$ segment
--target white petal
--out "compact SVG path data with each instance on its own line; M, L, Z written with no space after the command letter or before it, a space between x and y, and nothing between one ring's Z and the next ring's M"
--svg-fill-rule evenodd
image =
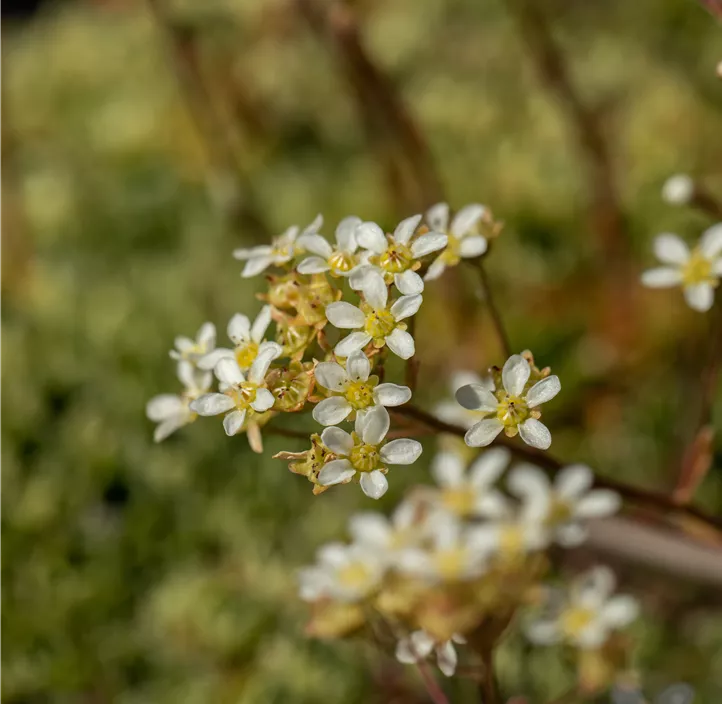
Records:
M348 216L340 221L335 232L335 237L339 248L344 251L352 253L356 251L358 245L355 233L356 229L362 223L361 219L355 216Z
M373 396L376 404L388 407L394 407L406 403L411 399L412 393L409 387L390 383L384 383L379 385L374 389Z
M272 251L272 246L265 245L249 248L238 248L234 250L232 254L234 258L241 260L247 260L252 258L256 258L261 256L270 255Z
M616 492L609 490L596 490L591 492L586 496L580 499L576 507L575 515L580 518L587 519L598 518L608 516L617 512L621 506L621 498Z
M167 419L160 423L154 430L153 436L154 442L158 443L161 442L188 422L188 416L182 415L178 415Z
M493 448L484 452L471 466L469 470L469 476L472 483L475 487L488 487L495 483L499 478L509 463L510 457L510 452L505 448Z
M317 214L313 221L303 230L302 235L313 234L317 233L318 231L323 225L324 220L322 214ZM292 242L296 237L300 228L295 226L286 231L286 235Z
M488 245L486 238L480 235L471 235L460 240L460 255L464 258L471 258L480 256L487 251Z
M619 595L611 598L603 607L600 615L606 626L614 629L621 628L627 625L636 619L639 613L639 603L632 597L623 595Z
M594 476L592 471L588 466L580 464L574 464L563 468L556 477L555 484L555 490L563 499L577 499L591 488Z
M695 187L693 179L688 174L675 174L667 179L664 184L662 190L662 198L668 203L672 205L683 205L688 203L694 195Z
M433 650L435 643L434 639L429 634L422 630L418 630L411 633L410 640L411 649L419 659L425 659Z
M596 650L602 646L608 637L608 632L605 626L600 621L595 621L590 624L581 632L577 638L577 644L582 649Z
M211 348L215 346L216 334L216 329L214 324L210 322L205 322L198 331L197 338L197 343L201 346L208 348Z
M344 390L348 382L348 376L345 369L335 362L322 362L317 365L314 372L316 381L323 388L334 391L339 392Z
M644 286L651 288L666 288L675 286L681 284L682 280L682 274L680 269L667 267L658 267L644 272L641 276L641 281Z
M224 417L223 422L224 430L228 436L234 436L241 428L246 416L246 411L235 410Z
M398 661L404 664L414 664L418 661L415 653L412 649L410 642L408 638L405 638L398 641L395 652L395 656Z
M408 243L416 230L422 217L420 214L412 216L401 221L394 231L393 236L395 241L401 244L408 244Z
M437 257L431 264L428 269L424 277L424 281L429 281L434 280L440 277L446 269L446 265L441 257Z
M427 223L432 230L442 231L446 231L448 227L449 217L449 208L448 204L442 202L430 207L426 212L425 217Z
M348 456L353 448L354 444L352 436L342 429L335 427L326 427L321 435L321 442L332 452L340 456L344 457Z
M457 389L455 396L457 401L460 405L468 410L477 410L487 412L494 412L497 410L498 400L491 391L482 384L478 383L473 383Z
M381 498L386 492L388 488L388 483L386 478L382 472L378 470L374 470L370 472L365 472L361 474L360 484L363 491L368 497L376 500Z
M471 447L481 447L489 445L498 435L502 430L504 426L498 419L487 419L479 422L472 426L465 434L465 443Z
M190 350L195 346L195 342L190 338L186 336L177 336L174 340L174 345L176 349L182 353Z
M385 310L388 298L388 290L385 282L382 276L374 270L369 270L363 279L361 291L364 297L374 310Z
M318 478L318 482L323 486L328 486L346 482L356 474L355 470L347 459L339 459L326 463L319 473Z
M529 408L534 408L554 398L561 389L560 379L555 375L551 375L539 381L527 392L526 401Z
M424 289L424 281L416 272L409 269L402 273L398 273L394 275L394 283L399 292L404 295L412 295L421 293Z
M534 418L529 418L519 426L519 433L523 441L530 446L545 450L549 448L552 440L550 432L544 424Z
M357 227L355 233L357 243L364 248L380 254L386 250L388 243L384 232L376 223L370 222L364 222Z
M478 204L470 204L460 209L453 219L451 225L451 234L457 237L461 237L467 233L476 226L478 222L486 212L485 206Z
M662 262L666 264L674 264L679 265L687 262L690 255L689 249L684 241L677 235L668 233L664 233L655 238L653 247L656 257Z
M393 315L396 321L401 321L415 314L419 309L424 298L419 294L414 295L407 295L401 296L398 300L394 302L390 309L391 314Z
M327 260L333 252L333 249L326 239L320 235L316 234L305 234L298 238L297 242L300 247L309 252L316 255L323 260Z
M540 620L527 625L525 631L527 638L534 643L540 645L551 645L557 643L562 638L556 621L546 620Z
M154 397L149 400L146 406L146 415L148 419L154 422L161 422L180 413L184 412L186 408L186 404L180 396L171 394L163 394Z
M250 321L248 317L237 312L230 320L227 326L227 334L234 344L238 345L251 339L250 334Z
M515 396L520 396L529 378L531 371L530 366L526 359L519 355L512 355L506 362L502 370L502 377L503 385L508 394Z
M563 547L569 548L581 545L585 541L588 536L588 532L587 528L579 523L572 522L557 527L555 531L555 539L557 543Z
M348 356L346 363L346 370L348 377L353 381L360 381L364 382L368 380L371 369L371 363L363 351L360 350Z
M335 356L343 358L347 357L354 352L359 350L366 346L371 340L371 336L363 332L353 332L338 342L334 349Z
M201 369L207 371L213 370L219 361L224 358L233 359L236 357L232 349L218 348L205 355L197 362L197 366Z
M370 546L377 549L382 549L388 546L391 536L391 531L388 520L385 516L379 513L371 512L364 512L364 513L353 515L349 521L349 532L355 542L359 544Z
M397 439L389 442L381 448L380 455L383 462L393 465L409 465L416 461L422 452L422 446L418 441L410 439Z
M272 393L267 389L261 388L256 390L256 396L254 400L250 405L257 413L262 413L270 409L275 404L275 399Z
M214 372L218 380L223 383L232 386L236 386L245 381L245 377L240 369L238 364L235 359L223 358L222 357L216 365Z
M326 259L318 256L311 256L302 260L297 266L297 270L300 274L307 275L316 274L328 271L330 267Z
M687 303L692 309L701 312L706 312L711 308L714 301L714 290L712 286L705 283L684 287L684 296Z
M437 484L442 487L455 487L461 484L464 477L465 467L464 463L460 457L455 453L449 452L440 452L434 457L431 468L432 475Z
M253 341L259 344L261 343L271 322L272 316L271 305L265 305L260 310L252 326L250 336Z
M248 380L259 385L264 381L266 374L272 361L282 354L282 350L281 346L274 342L268 342L262 343L248 373Z
M475 513L481 516L498 519L507 518L510 514L510 510L509 503L503 494L493 489L486 489L484 494L478 498L475 507Z
M382 275L381 270L377 267L367 264L356 267L356 268L350 272L349 280L349 284L352 289L356 291L362 291L367 277L372 272L378 275Z
M406 331L396 328L390 335L385 338L386 344L392 352L402 359L408 359L415 354L415 344L412 336Z
M385 437L389 429L390 423L390 417L384 406L375 406L366 412L363 417L360 424L361 433L360 434L364 443L375 446L379 445Z
M326 426L335 425L346 419L353 409L347 400L341 396L333 396L318 403L313 410L312 415L315 420L322 425Z
M242 278L250 278L262 272L270 266L273 262L273 257L269 255L264 255L251 258L248 259L241 273Z
M712 259L718 256L722 251L722 223L719 223L705 230L700 240L699 247L702 254L708 259Z
M346 329L363 328L365 321L365 316L359 308L345 301L337 301L326 306L325 313L328 320L336 327L342 329Z
M722 278L722 258L714 260L712 267L712 271L713 275Z
M235 407L234 401L224 394L216 393L205 394L190 403L190 409L202 416L211 416L223 413Z
M438 251L446 247L448 242L448 235L441 233L432 231L422 235L415 239L411 245L411 251L414 258L417 259L427 255L433 252Z
M437 664L440 670L445 676L450 677L454 675L457 664L457 653L451 641L448 641L437 647L436 651L437 655Z
M507 485L510 492L518 498L528 501L543 501L546 507L552 497L550 496L551 488L550 483L547 477L541 469L531 464L524 463L513 468L510 473L508 478Z

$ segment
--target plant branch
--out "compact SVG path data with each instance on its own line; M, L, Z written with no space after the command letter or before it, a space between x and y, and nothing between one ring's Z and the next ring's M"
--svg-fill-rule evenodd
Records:
M501 315L494 298L493 293L482 258L478 258L473 263L479 274L479 279L483 297L491 317L497 337L506 358L510 357L513 353L509 338L503 323Z
M416 664L422 679L429 695L434 704L449 704L449 701L445 694L431 673L428 663L422 659L418 659Z

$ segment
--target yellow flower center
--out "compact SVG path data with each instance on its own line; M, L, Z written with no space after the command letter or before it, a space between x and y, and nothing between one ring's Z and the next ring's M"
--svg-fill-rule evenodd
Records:
M239 387L229 390L225 392L234 402L238 410L250 410L250 404L255 400L258 387L259 386L251 382L242 382Z
M458 265L461 259L460 252L460 240L452 235L447 233L448 240L447 245L440 256L442 262L448 266L454 266Z
M437 573L445 580L452 581L460 578L463 574L467 559L467 550L460 546L451 548L438 552L433 556L433 560Z
M713 284L717 282L712 272L712 262L704 256L699 250L695 249L691 254L690 258L682 267L682 274L683 284L688 285L695 285L704 283Z
M376 446L365 444L356 444L350 454L349 459L355 469L361 472L369 472L374 470L380 465L380 453Z
M581 633L594 619L594 611L580 607L573 607L564 611L559 618L559 624L562 631L567 638L577 638Z
M390 312L386 310L377 311L372 310L366 314L365 329L366 333L372 336L374 340L382 340L394 330L397 324L394 318Z
M496 414L499 421L506 427L515 427L523 422L529 417L530 413L525 399L518 396L514 396L504 393L503 397L499 402Z
M377 257L371 257L372 263L376 263L383 270L391 274L400 273L409 269L414 264L414 257L409 247L400 243L392 242L385 251Z
M352 562L339 569L337 576L339 584L348 588L360 588L369 583L372 574L367 566L360 562Z
M235 357L239 367L243 370L250 368L258 353L259 346L258 343L252 342L248 342L240 345L235 349Z
M472 486L468 486L445 489L442 493L441 498L443 506L450 512L462 517L468 516L473 513L476 502L476 495Z
M339 251L333 254L328 260L328 265L330 266L332 274L337 275L348 272L355 266L355 259L353 254L347 252Z
M522 527L517 525L510 525L501 529L499 540L499 553L505 560L512 560L518 557L524 553L525 541L525 536Z
M352 382L347 385L344 396L354 410L359 410L364 409L373 404L373 386L370 382Z
M572 517L572 509L569 502L555 496L552 499L548 514L545 521L547 525L552 526L568 522Z

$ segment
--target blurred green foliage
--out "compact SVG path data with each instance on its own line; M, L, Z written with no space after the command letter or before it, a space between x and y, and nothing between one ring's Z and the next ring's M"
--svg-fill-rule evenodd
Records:
M377 153L370 148L337 61L286 2L227 0L177 2L172 16L198 33L203 69L215 90L231 80L238 101L226 117L238 141L242 173L218 173L189 113L158 28L142 1L51 5L32 22L6 28L4 113L3 362L3 700L14 704L41 702L315 702L424 701L414 674L367 645L313 643L303 636L304 607L296 599L294 574L322 541L342 536L348 513L370 506L360 492L335 490L314 498L307 483L269 456L280 449L300 449L298 441L267 437L264 456L252 455L243 436L229 440L215 420L199 421L157 447L143 409L149 396L177 389L168 351L176 334L192 334L206 318L220 326L237 310L255 315L261 282L241 280L230 250L263 237L224 218L235 177L272 233L323 211L329 228L350 212L390 227L409 210L391 196ZM368 51L391 77L425 131L452 207L481 200L508 224L488 263L513 342L561 375L565 389L545 418L554 433L556 454L631 481L667 487L674 481L672 461L688 432L706 324L673 293L642 291L632 279L634 306L612 310L596 285L606 266L584 217L586 186L567 123L538 81L501 0L400 0L391 4L367 0L358 6ZM679 170L701 176L722 195L722 96L713 68L720 58L719 26L691 0L574 3L557 0L547 5L582 94L605 106L626 216L632 276L651 261L650 238L664 229L695 239L707 222L701 215L662 204L658 190L667 176ZM722 699L722 624L715 599L698 600L693 588L637 578L646 609L638 665L650 692L678 679L694 684L703 703ZM501 360L471 278L460 272L431 287L416 330L421 340L421 402L431 404L446 392L444 380L453 368L482 369ZM516 638L500 653L500 674L505 690L540 699L563 688L571 673L554 652L531 652ZM380 508L389 509L409 485L427 480L432 438L420 466L396 473ZM698 497L711 511L722 509L720 451ZM610 319L632 329L623 350L606 340ZM473 682L454 683L455 701L473 701ZM296 428L310 427L306 417L291 419Z

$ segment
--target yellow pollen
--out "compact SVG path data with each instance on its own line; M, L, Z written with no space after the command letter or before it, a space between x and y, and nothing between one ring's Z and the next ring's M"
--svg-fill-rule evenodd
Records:
M257 385L251 382L243 382L237 389L233 389L225 392L234 402L238 410L250 410L250 404L255 400L258 387Z
M555 525L562 524L568 521L572 518L572 511L570 503L558 497L553 497L546 520L547 525Z
M355 263L354 257L351 253L340 251L333 253L328 260L328 265L330 266L332 274L338 274L345 273L351 270Z
M370 383L362 382L350 382L346 388L344 395L347 400L354 410L359 410L364 409L373 404L373 387Z
M389 311L384 310L376 311L372 310L366 314L365 330L374 340L383 339L391 333L396 328L396 321Z
M559 618L560 627L563 633L569 638L573 638L578 637L583 630L594 620L594 614L591 610L580 607L572 607L563 612Z
M442 262L448 266L455 266L459 264L461 258L460 253L460 240L452 235L447 233L448 239L447 245L446 247L440 256Z
M371 573L367 566L359 562L347 564L339 570L337 574L339 583L343 586L351 588L357 588L361 587L367 583L371 577Z
M476 501L476 496L473 487L469 486L460 487L447 489L442 492L442 502L445 508L451 512L459 516L467 516L473 513Z
M715 284L716 280L712 272L712 262L708 259L696 248L691 254L690 258L682 267L682 276L683 284L688 285L695 285L704 283Z
M362 444L354 446L349 456L349 459L355 469L361 472L369 472L378 468L380 461L380 455L377 447L372 445Z
M412 266L414 262L414 257L409 247L400 243L392 242L383 254L378 256L378 266L387 272L392 274L404 272Z
M529 417L530 413L527 405L525 399L521 397L504 394L504 397L501 399L497 408L497 419L506 427L515 427L523 422Z
M248 342L240 345L235 349L235 357L239 367L243 370L250 368L257 355L259 347L258 343L252 342Z
M462 576L466 562L467 554L466 550L462 547L456 547L441 551L435 554L433 558L436 570L441 577L445 580L455 580Z

